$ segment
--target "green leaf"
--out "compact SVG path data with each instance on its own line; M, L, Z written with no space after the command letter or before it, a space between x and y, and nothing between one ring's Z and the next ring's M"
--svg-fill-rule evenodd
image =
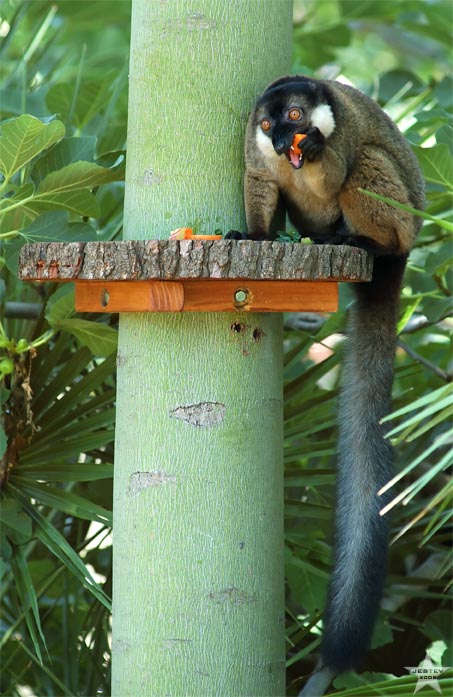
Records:
M80 380L81 374L93 367L92 355L86 347L79 348L64 359L59 358L69 342L66 334L61 334L52 350L44 352L39 369L36 373L35 388L35 397L32 404L33 412L35 416L35 423L39 424L43 419L47 420L47 412L54 407L58 411L59 402L67 396L67 387L71 386L70 395L72 394L72 389L78 385L84 385L87 376ZM56 361L58 361L59 371L54 371ZM42 425L46 425L47 421L43 421ZM88 377L92 374L88 372ZM28 448L24 453L28 453Z
M447 610L438 609L428 614L424 620L421 631L432 641L443 640L447 643L451 640L451 613Z
M14 480L22 492L48 506L54 509L62 511L72 516L83 519L100 522L107 526L112 526L112 516L111 512L76 494L45 484L41 484L35 481L32 485L22 477L18 476Z
M417 430L410 429L410 435L407 435L406 440L409 442L415 440L428 431L434 429L438 425L444 423L452 423L453 411L453 403L444 409L437 413L435 417L427 421L422 422L421 426Z
M384 422L395 419L412 411L419 409L426 409L430 412L421 412L420 419L424 418L427 414L431 412L433 404L435 411L449 404L452 397L452 385L445 385L429 393L408 404L404 407L391 413L381 420ZM400 430L401 426L397 428Z
M420 302L420 297L415 297L409 302L398 323L397 328L397 333L400 334L411 318L413 314L417 308Z
M383 681L382 685L396 684L397 678L390 674L365 672L361 674L357 674L353 672L349 672L336 678L333 685L337 688L349 688L353 689L362 687L362 689L357 692L358 697L366 694L365 689L365 685L370 685L370 694L380 694L391 695L397 694L388 690L373 692L372 688L376 682ZM410 682L412 693L414 683Z
M7 437L2 422L0 422L0 458L3 458L4 455L7 447Z
M120 176L118 172L102 167L94 163L80 161L68 165L59 170L49 173L40 183L36 193L32 200L27 203L27 208L37 213L55 208L62 208L81 215L92 217L96 217L99 213L98 205L94 196L89 190L104 183L117 180Z
M97 236L95 229L87 223L79 222L69 222L68 217L68 212L61 210L53 210L38 216L35 220L22 229L20 235L4 242L4 250L6 266L16 276L18 272L18 260L21 248L25 242L46 242L79 240L88 241L95 240ZM23 220L14 228L14 229L22 227ZM18 212L12 210L12 214Z
M30 539L32 532L32 525L29 516L27 516L22 507L17 501L11 498L2 498L0 509L0 521L2 525L2 533L8 536L11 541L19 545L25 543Z
M93 136L64 138L55 146L36 161L31 172L32 179L37 183L46 177L47 175L68 165L80 161L93 162L96 138Z
M451 232L453 231L453 224L447 220L437 217L431 215L425 211L421 211L407 205L402 204L395 200L387 197L378 195L373 192L359 188L358 191L371 198L380 201L400 210L410 213L425 220L436 222L439 227Z
M63 536L43 517L34 508L33 515L37 523L36 532L36 536L76 577L110 612L111 610L111 605L108 598L102 589L96 582L82 560L67 542Z
M393 486L422 462L429 461L429 457L437 450L446 445L451 438L451 434L447 432L440 436L415 458L408 463L397 475L385 485L381 491L382 494ZM430 477L431 470L428 470L427 476Z
M425 265L425 271L431 274L435 274L439 276L443 276L451 266L452 245L449 241L434 252L430 253L427 257Z
M87 320L75 318L59 320L53 327L64 330L75 336L82 345L87 346L94 355L101 356L107 356L116 351L117 347L118 334L116 330L104 324Z
M62 138L65 132L64 124L60 121L53 121L47 124L32 116L25 114L5 122L1 125L0 138L0 172L9 180L13 175L36 156L48 148Z
M91 241L97 239L96 231L93 227L86 223L78 222L69 222L69 217L67 211L55 210L41 215L29 225L21 231L21 235L27 243L42 242L72 241L81 239L84 241Z
M432 322L436 322L451 315L451 308L452 304L451 297L433 297L424 298L422 304L423 314Z
M69 165L47 175L40 183L35 193L26 189L19 198L17 194L12 198L7 200L3 213L7 216L15 215L12 220L8 217L9 229L20 229L27 221L32 220L45 211L61 208L80 215L91 217L95 217L100 213L96 199L89 189L121 178L121 172L117 170L111 170L92 163L79 161ZM11 226L15 220L15 228Z
M109 101L114 75L110 74L102 80L84 80L79 89L73 114L75 123L80 130L93 119L105 106ZM66 119L71 112L74 93L74 85L66 83L59 83L52 86L49 90L46 96L46 103L51 113L61 113Z
M46 307L45 317L51 326L64 319L70 318L75 313L74 298L74 289L73 284L66 284L60 284L60 288L58 290L49 300Z
M429 148L416 147L415 150L425 177L429 182L443 186L449 191L453 191L453 165L451 152L448 146L442 143Z
M98 183L93 168L97 170L98 166L91 163L79 162L67 166L46 176L40 183L37 192L28 206L37 213L55 208L63 208L72 212L95 218L98 214L98 206L94 196L88 189Z
M33 195L35 190L34 182L28 182L18 187L14 187L12 195L2 201L3 208L10 207L12 203L18 201L18 202ZM0 213L2 212L0 209Z
M21 464L20 470L22 479L36 480L36 479L55 482L59 481L64 482L79 482L93 481L111 478L113 477L113 465L108 463L100 464L92 462L71 464L65 461L60 463L49 464L45 461L41 462L36 460L29 464Z
M12 562L12 568L14 573L15 581L27 625L34 647L36 655L42 665L42 658L39 639L47 650L45 639L42 630L35 589L33 583L25 556L21 547L15 548L15 556ZM31 607L32 615L28 611Z
M54 195L76 191L86 188L92 188L101 184L117 180L118 176L116 172L91 162L78 161L52 172L45 177L40 184L37 190L37 195L50 194Z
M62 456L71 448L75 446L77 452L87 452L96 447L95 443L99 443L101 447L112 440L112 431L114 423L114 409L111 404L112 398L111 390L106 396L102 395L99 401L93 398L102 408L108 401L108 407L99 409L94 408L90 414L90 407L91 401L85 404L80 408L72 411L67 419L57 418L56 422L52 422L54 427L58 427L58 439L55 438L55 434L51 429L47 429L39 440L34 441L30 448L36 454L41 451L47 452L49 458L52 448ZM83 421L78 417L83 411Z
M114 390L110 377L115 371L115 355L100 361L93 367L94 362L90 353L87 348L81 348L73 354L54 382L50 383L42 393L42 398L36 400L32 406L36 415L36 423L41 426L23 457L43 438L48 437L49 430L52 434L54 428L83 417L91 411L95 411L99 408L110 407L114 401ZM61 344L68 340L62 332L61 337ZM52 423L53 429L46 428L47 423ZM46 370L48 363L41 369ZM64 389L70 385L70 390Z
M287 582L292 594L303 606L307 612L315 612L324 607L325 603L326 587L329 576L326 570L318 567L306 559L301 559L293 555L290 560L285 563L285 575Z
M75 436L60 442L55 438L48 443L42 443L40 447L35 446L27 451L24 455L24 461L30 462L32 460L41 459L47 462L61 461L63 457L72 458L77 458L81 452L86 453L103 447L114 440L114 433L113 429L114 417L114 410L112 409L104 418L110 421L112 428L90 433L83 433L83 440L79 437Z
M398 68L383 74L379 80L379 87L378 100L380 104L392 101L396 94L403 90L405 98L412 97L419 94L425 88L423 83L414 73L407 70Z
M14 230L19 230L30 223L36 216L34 212L29 210L21 204L25 199L29 199L33 196L35 188L33 183L29 182L21 187L11 196L0 201L0 232L5 233Z
M111 612L111 605L107 596L99 585L93 578L90 572L78 554L73 550L64 537L39 511L34 505L30 504L20 491L14 485L10 484L11 489L13 489L15 498L21 503L35 522L35 535L46 548L61 561L64 565L82 584L88 590Z
M90 191L82 187L68 191L52 190L34 194L32 190L23 191L28 195L22 197L14 196L7 200L7 204L1 212L3 215L1 232L23 228L44 212L56 209L63 209L79 215L90 217L96 217L99 212L98 205L94 196Z

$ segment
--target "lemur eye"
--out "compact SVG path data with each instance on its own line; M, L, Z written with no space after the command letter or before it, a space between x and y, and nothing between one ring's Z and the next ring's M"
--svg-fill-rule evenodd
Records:
M300 119L301 117L301 110L296 108L291 108L288 113L289 119L295 121Z
M261 128L264 132L268 132L271 128L271 123L269 119L262 119L260 123Z

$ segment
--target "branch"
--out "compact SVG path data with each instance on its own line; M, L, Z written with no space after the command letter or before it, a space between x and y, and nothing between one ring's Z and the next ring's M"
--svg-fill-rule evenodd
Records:
M422 364L434 373L443 380L447 382L451 382L453 378L453 374L450 372L444 371L440 368L426 359L404 342L399 339L396 344L401 348L412 358L416 361Z
M430 320L424 315L413 315L402 330L401 334L410 334L423 329L433 326L437 326L443 321L451 317L450 311L448 311L443 315L435 320Z

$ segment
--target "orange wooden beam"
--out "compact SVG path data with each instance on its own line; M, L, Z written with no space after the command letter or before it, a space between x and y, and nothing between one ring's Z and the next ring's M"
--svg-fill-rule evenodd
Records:
M268 312L303 311L336 311L338 307L338 283L333 281L261 280L230 280L199 279L195 280L162 281L158 280L142 281L75 281L75 309L80 312L172 312L189 311L193 312L240 311Z

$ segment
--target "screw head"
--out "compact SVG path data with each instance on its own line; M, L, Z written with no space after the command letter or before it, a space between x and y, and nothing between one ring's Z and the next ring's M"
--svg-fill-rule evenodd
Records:
M234 304L237 306L243 306L249 302L250 300L250 293L248 289L244 288L240 288L235 291L234 296Z

